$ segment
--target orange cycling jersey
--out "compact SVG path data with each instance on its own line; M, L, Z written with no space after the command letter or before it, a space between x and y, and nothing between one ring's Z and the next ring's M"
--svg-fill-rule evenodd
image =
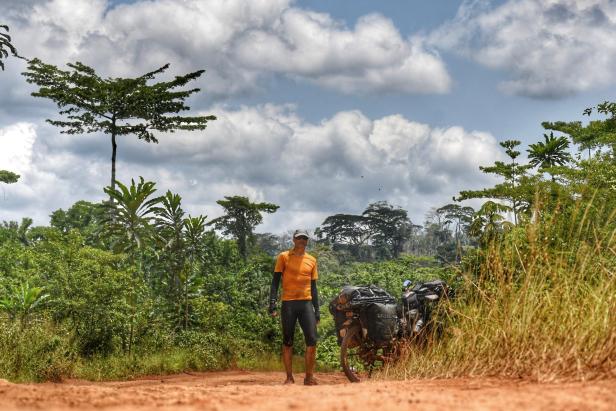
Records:
M311 300L311 280L316 280L318 277L317 263L316 258L307 253L300 255L295 254L292 250L282 252L278 256L274 272L282 272L282 301L301 300Z

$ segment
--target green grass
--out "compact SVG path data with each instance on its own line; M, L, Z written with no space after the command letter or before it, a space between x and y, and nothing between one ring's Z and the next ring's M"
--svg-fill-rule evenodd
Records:
M85 359L80 359L75 365L71 377L93 381L116 380L126 380L148 375L158 375L175 374L190 371L208 371L228 368L229 364L222 360L211 362L211 358L205 358L198 355L192 350L184 348L178 348L158 352L154 352L135 356L123 354L104 357L96 357Z
M67 329L48 321L39 321L23 328L18 322L0 322L0 377L16 382L60 381L66 378L74 378L94 381L127 380L149 375L162 375L193 371L209 371L229 369L241 369L259 371L285 371L279 352L270 352L271 348L253 342L236 340L232 343L223 336L212 336L208 334L191 333L192 339L189 345L159 349L137 346L133 354L118 353L105 356L99 355L87 357L77 355L71 341L71 334ZM295 373L304 373L304 357L296 354L293 360L293 369ZM332 367L325 364L318 364L317 371L332 371Z
M280 355L266 352L240 355L230 361L209 362L207 358L199 357L193 350L179 348L162 352L155 352L137 356L116 355L83 359L74 365L72 377L94 381L117 380L131 379L149 375L165 375L193 371L211 371L229 369L239 369L257 371L275 371L284 372L284 367ZM304 357L295 355L293 359L293 373L304 373ZM325 372L332 371L331 367L318 367L317 371Z

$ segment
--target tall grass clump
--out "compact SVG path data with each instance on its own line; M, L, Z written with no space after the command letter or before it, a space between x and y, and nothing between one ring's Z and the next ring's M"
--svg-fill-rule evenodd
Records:
M603 203L592 202L571 207L570 211L558 204L550 210L536 208L530 221L511 230L482 248L475 257L475 262L468 265L461 273L465 280L464 289L460 290L458 299L444 304L437 316L444 324L444 333L425 348L408 347L408 357L386 373L400 377L500 376L528 378L538 380L572 379L579 380L616 377L616 211Z
M59 381L73 373L74 361L77 356L70 342L70 334L63 327L54 327L48 322L42 322L25 326L18 323L0 320L0 378L18 382L26 382Z

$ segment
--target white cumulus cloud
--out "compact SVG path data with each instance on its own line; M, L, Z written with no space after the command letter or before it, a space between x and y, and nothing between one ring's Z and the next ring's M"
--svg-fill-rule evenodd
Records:
M541 98L558 98L599 87L616 84L614 69L616 65L616 2L609 0L510 0L501 5L492 8L487 1L467 1L460 8L456 17L430 34L428 42L436 47L465 55L487 67L502 70L510 76L501 84L501 88L508 93Z
M352 28L326 14L295 7L290 0L247 1L235 0L162 0L142 1L110 7L108 0L46 0L32 3L15 3L5 23L11 26L15 44L23 55L39 57L56 65L78 60L95 67L101 74L115 76L135 76L169 62L179 71L207 68L206 92L221 98L251 92L261 87L264 80L273 75L281 75L349 93L362 93L395 91L405 93L446 93L451 82L444 63L436 52L426 47L418 37L404 38L389 19L377 14L361 17Z
M182 195L185 208L190 213L216 217L222 211L215 201L226 195L247 195L254 201L268 201L282 206L277 213L267 216L259 230L281 232L296 226L315 227L327 216L336 213L359 213L371 202L385 200L405 208L416 223L422 223L424 215L431 207L445 205L461 190L489 186L495 181L478 170L479 165L491 164L502 156L497 140L489 133L466 130L457 126L438 128L411 120L399 114L373 119L356 110L339 112L319 122L307 121L298 115L294 106L266 105L233 109L217 104L205 110L219 117L203 132L180 132L160 136L160 144L148 144L130 136L119 141L117 171L119 180L125 182L140 176L156 182L161 192L169 189ZM1 219L17 219L23 216L34 216L38 223L46 223L49 212L61 207L66 208L78 200L100 201L104 198L102 187L108 184L110 169L110 144L106 135L62 135L50 126L42 124L35 128L31 125L17 124L1 129L2 144L10 143L2 158L14 159L6 164L24 172L21 182L6 187Z
M37 136L37 127L31 123L19 122L0 129L0 169L5 169L19 174L20 178L17 183L8 185L2 184L2 196L0 200L0 220L17 220L24 216L33 217L38 221L45 222L50 211L61 204L63 197L70 197L70 186L63 183L61 174L52 169L48 169L49 161L57 161L59 157L68 155L62 154L52 159L47 157L44 147L39 146Z

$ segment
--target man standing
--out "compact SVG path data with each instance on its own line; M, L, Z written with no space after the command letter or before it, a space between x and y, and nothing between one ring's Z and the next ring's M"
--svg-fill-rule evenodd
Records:
M290 250L280 253L277 258L273 279L271 286L269 312L273 317L277 316L276 305L279 284L282 277L282 298L281 315L283 334L283 340L282 357L286 372L285 384L295 383L292 373L292 350L295 325L298 320L303 332L306 345L305 356L305 374L304 385L317 385L314 375L317 336L316 326L320 319L317 287L316 282L318 278L317 263L316 258L305 251L309 237L307 231L299 229L294 232L293 239L294 247Z

